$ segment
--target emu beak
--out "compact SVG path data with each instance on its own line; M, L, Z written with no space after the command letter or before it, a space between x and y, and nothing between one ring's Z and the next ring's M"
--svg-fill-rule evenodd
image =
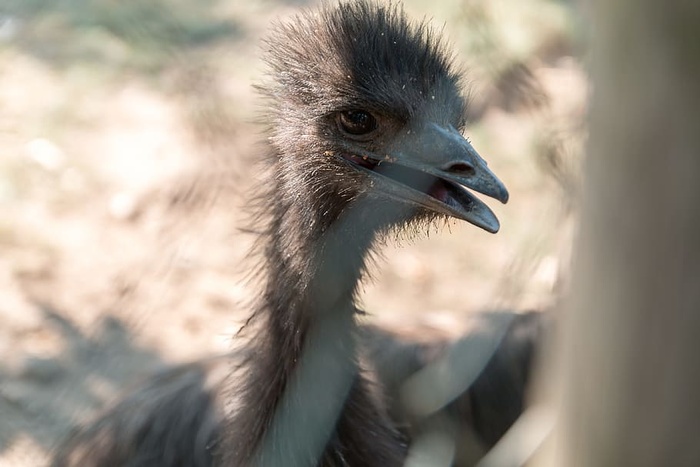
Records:
M437 176L451 180L497 200L505 205L509 198L509 194L505 186L487 166L487 162L478 154L469 141L468 141L454 129L446 129L433 125L434 140L433 159L447 159L438 169L438 173L433 173Z
M389 149L389 155L378 161L376 166L371 167L371 172L383 178L386 183L381 183L381 189L393 198L406 200L414 204L433 211L464 220L489 232L496 233L500 227L499 221L489 207L467 189L470 189L495 199L505 204L509 197L508 191L467 140L453 127L443 127L431 122L421 126L416 130L407 130ZM364 168L368 170L368 164L364 162Z

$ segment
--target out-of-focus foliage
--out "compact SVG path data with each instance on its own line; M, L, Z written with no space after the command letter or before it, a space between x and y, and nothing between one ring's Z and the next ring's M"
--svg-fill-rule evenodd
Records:
M169 65L172 60L185 54L192 48L206 47L217 41L239 37L242 26L227 18L217 18L214 1L168 0L62 0L9 0L9 5L2 12L5 30L12 30L12 45L57 67L69 67L78 63L85 63L99 67L108 67L123 71L131 69L147 72L158 71Z

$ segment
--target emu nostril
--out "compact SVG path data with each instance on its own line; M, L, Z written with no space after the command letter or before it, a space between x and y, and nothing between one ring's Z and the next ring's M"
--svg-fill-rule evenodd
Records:
M444 168L445 171L456 175L471 176L475 174L475 170L473 166L465 162L459 161L461 162L456 162L447 164Z

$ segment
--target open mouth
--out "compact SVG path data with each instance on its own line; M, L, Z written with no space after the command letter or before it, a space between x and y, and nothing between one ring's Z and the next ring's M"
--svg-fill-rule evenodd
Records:
M455 183L422 171L392 162L387 158L380 160L365 156L350 155L343 157L355 165L384 176L429 196L446 205L467 210L473 204L471 198L474 196L463 196L471 194L463 187Z
M401 197L420 205L428 209L465 220L486 230L494 233L498 231L499 224L495 216L489 208L462 185L455 181L397 163L395 159L388 156L383 159L379 159L365 155L342 155L343 158L357 168L370 172L376 177L381 177L382 181L388 181L393 185L403 187Z

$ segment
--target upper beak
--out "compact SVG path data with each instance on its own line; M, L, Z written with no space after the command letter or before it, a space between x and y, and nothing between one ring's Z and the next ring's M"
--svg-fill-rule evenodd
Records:
M504 203L508 202L509 194L504 185L488 167L486 163L467 140L452 126L446 128L433 123L427 123L418 128L406 131L389 150L389 156L384 158L389 164L380 163L373 171L397 182L389 190L395 192L399 189L403 198L429 209L465 220L492 233L498 232L500 226L498 220L490 208L465 188L476 191Z

